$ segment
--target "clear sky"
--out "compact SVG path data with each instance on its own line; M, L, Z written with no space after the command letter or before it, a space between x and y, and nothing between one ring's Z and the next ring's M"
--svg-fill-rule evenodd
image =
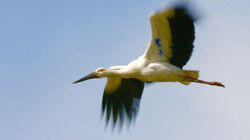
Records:
M176 83L163 83L153 84L145 88L136 124L128 130L124 129L119 133L110 129L104 129L104 122L100 120L101 101L106 79L88 81L75 85L71 83L99 67L106 67L114 65L123 65L143 54L149 41L150 35L150 28L148 18L150 12L166 6L174 1L160 0L129 0L123 1L110 0L0 0L0 140L99 140L103 139L114 140L142 139L147 140L157 139L178 140L250 140L250 134L250 31L250 0L195 0L191 1L201 16L200 20L196 26L196 40L193 55L188 63L184 68L189 69L200 70L200 78L205 80L222 82L226 85L226 89L198 84L187 86Z

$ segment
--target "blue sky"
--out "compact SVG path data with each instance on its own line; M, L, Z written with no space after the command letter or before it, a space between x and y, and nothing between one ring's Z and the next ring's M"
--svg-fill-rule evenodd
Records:
M75 80L93 71L99 67L108 67L114 65L123 65L143 54L149 41L150 31L148 16L151 11L164 7L174 1L156 0L140 1L90 0L76 1L56 0L1 0L0 5L0 120L0 139L9 140L23 139L28 140L66 140L70 139L77 140L89 140L106 139L110 140L141 139L147 140L156 139L162 139L177 140L181 139L200 140L219 140L223 139L232 140L250 140L250 134L250 93L249 89L250 65L250 40L249 27L250 0L233 1L229 0L201 0L191 1L201 16L201 19L196 26L196 37L194 53L189 62L184 68L189 69L200 70L200 79L224 82L226 89L196 84L185 86L178 83L160 83L145 87L136 124L128 130L124 128L121 133L113 132L109 129L105 130L104 125L100 118L101 99L106 79L92 80L76 85L70 84Z

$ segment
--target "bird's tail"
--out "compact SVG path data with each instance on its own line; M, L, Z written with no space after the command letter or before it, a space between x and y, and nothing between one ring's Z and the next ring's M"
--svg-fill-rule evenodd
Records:
M183 76L184 74L183 79L184 77L183 81L181 81L179 82L185 85L189 85L192 81L188 79L198 79L199 77L199 71L189 70L182 70Z

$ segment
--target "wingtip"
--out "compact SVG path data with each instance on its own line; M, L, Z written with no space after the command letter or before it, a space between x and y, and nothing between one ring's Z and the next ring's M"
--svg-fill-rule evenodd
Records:
M182 2L175 2L171 4L170 3L170 8L172 8L176 10L182 11L188 15L189 15L191 19L195 22L199 21L200 20L202 16L201 14L202 14L200 9L198 9L198 6L193 3L181 1Z

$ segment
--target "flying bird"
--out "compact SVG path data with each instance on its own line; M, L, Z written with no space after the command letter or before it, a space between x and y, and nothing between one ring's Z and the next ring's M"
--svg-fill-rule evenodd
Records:
M90 79L107 77L107 82L104 91L102 101L102 115L106 117L106 123L107 125L111 119L114 127L119 122L121 127L126 120L129 124L135 120L139 109L140 99L141 99L145 83L158 82L178 82L188 86L191 82L224 87L223 83L205 81L198 79L199 75L199 71L193 70L185 70L181 68L187 63L191 56L193 49L193 44L195 37L194 16L188 10L186 5L180 5L169 9L165 9L152 13L149 18L151 27L151 39L148 47L142 56L126 65L122 66L113 66L109 68L99 68L92 73L74 82L77 83Z

